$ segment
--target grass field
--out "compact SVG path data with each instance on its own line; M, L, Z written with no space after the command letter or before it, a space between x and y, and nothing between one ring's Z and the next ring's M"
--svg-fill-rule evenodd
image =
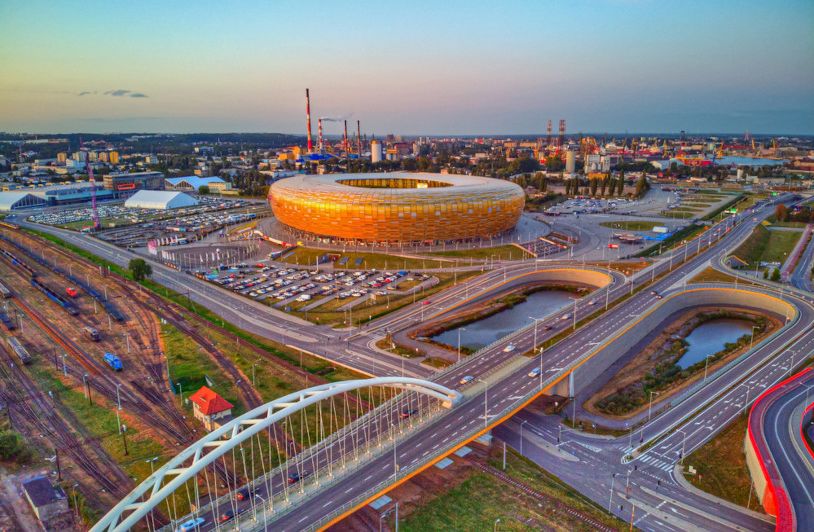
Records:
M201 347L190 338L171 325L164 323L161 327L161 336L168 362L176 394L183 390L186 397L206 384L206 376L215 384L210 387L235 406L233 414L238 415L245 411L246 406L239 401L237 392L233 384L223 377L222 372Z
M505 245L493 247L440 251L429 254L431 256L454 258L473 259L488 259L493 258L497 260L517 260L531 258L532 254L514 245Z
M409 258L386 254L365 252L334 252L318 249L299 247L284 258L283 262L294 264L315 264L319 257L328 254L335 254L341 256L334 264L334 268L341 269L413 270L415 269L440 268L451 265L449 261L429 258L425 259ZM348 258L347 262L343 265L339 264L339 259ZM360 265L356 266L357 259L363 260Z
M753 268L762 261L783 263L801 236L802 232L790 231L771 231L762 226L757 226L748 239L741 244L732 254L745 261Z
M735 283L736 279L735 277L710 267L708 267L696 275L688 282L693 283ZM745 278L738 278L738 284L756 284Z
M751 482L744 454L744 441L748 417L744 414L709 442L685 458L684 465L686 470L691 464L697 472L696 476L684 474L688 481L698 488L723 499L745 507L749 501ZM757 511L762 511L756 495L752 493L750 509Z
M562 510L561 504L568 505L617 530L627 530L627 525L611 516L558 479L511 450L507 456L507 475L552 498L539 500L487 473L476 471L460 484L430 501L410 514L399 526L406 531L458 531L491 530L495 528L495 520L500 519L497 528L501 530L552 530L556 531L593 530L585 523ZM495 457L489 461L496 469L501 467L501 461Z
M629 221L625 221L617 220L619 221L602 222L600 225L607 228L617 229L631 231L651 231L654 226L660 225L660 222L645 221L639 220Z

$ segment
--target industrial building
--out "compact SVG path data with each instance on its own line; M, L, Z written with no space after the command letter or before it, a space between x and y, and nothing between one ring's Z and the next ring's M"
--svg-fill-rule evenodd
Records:
M166 191L140 190L125 201L125 207L132 208L167 210L198 205L198 201L194 198L185 193L176 191Z
M62 184L49 185L42 187L20 189L6 192L0 192L0 211L7 211L41 207L47 207L85 203L90 202L93 194L93 185L86 182ZM97 187L95 192L97 201L105 201L115 199L115 192Z
M148 172L126 173L111 173L103 177L103 185L105 189L116 191L120 196L138 190L163 190L164 186L164 174L156 171L146 171Z
M270 188L269 201L277 219L289 227L307 234L347 241L386 242L443 241L488 238L504 233L515 226L523 210L525 199L524 191L514 183L485 177L399 172L389 173L310 175L300 175L275 182Z
M231 184L218 177L182 176L184 177L165 178L165 190L198 192L200 187L205 186L209 188L212 193L220 193L231 188Z

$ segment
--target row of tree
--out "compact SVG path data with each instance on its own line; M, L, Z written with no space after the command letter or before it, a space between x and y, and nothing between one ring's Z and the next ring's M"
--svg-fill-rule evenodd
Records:
M778 204L775 209L775 219L779 222L797 222L810 223L814 222L814 209L806 205L790 210L784 204Z

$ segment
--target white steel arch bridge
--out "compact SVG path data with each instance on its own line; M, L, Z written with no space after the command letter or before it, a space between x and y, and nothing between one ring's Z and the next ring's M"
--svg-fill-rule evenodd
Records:
M217 525L222 515L230 514L230 520L239 512L218 509L219 501L235 499L232 494L239 490L247 492L256 520L255 498L264 499L261 511L274 510L275 491L272 471L265 472L265 461L257 441L265 478L252 480L247 473L244 478L249 482L241 485L229 482L229 474L226 470L226 459L238 449L243 459L243 474L247 472L244 444L251 442L252 471L255 471L254 439L264 433L271 434L271 428L282 421L284 432L287 419L322 401L349 394L367 388L393 388L405 392L378 405L374 411L359 417L306 450L299 462L290 467L288 459L274 470L280 475L286 474L289 483L294 478L299 492L304 495L304 477L314 475L318 486L320 470L332 477L335 469L344 468L348 453L357 459L366 444L368 453L386 437L395 438L395 424L374 424L373 418L420 420L441 408L452 408L462 400L462 394L431 381L406 377L378 377L325 384L297 391L246 412L208 434L178 454L154 472L111 509L91 530L95 532L128 530L145 519L148 530L160 527L153 512L160 511L160 503L166 503L172 526L182 521L173 511L167 499L179 490L185 489L191 511L185 518L194 518L206 509L215 518L199 524ZM227 495L203 503L198 491L199 475L211 467L214 482L218 459L222 459ZM287 502L296 488L287 488L285 479L282 483L282 495ZM341 445L342 439L353 443L351 451ZM267 489L265 499L258 493L265 485ZM284 456L288 455L289 443L294 447L294 442L286 442ZM325 429L321 417L317 426ZM311 471L305 471L310 457ZM301 433L309 429L300 424ZM239 469L239 463L233 462L232 466ZM190 481L194 485L190 496ZM207 474L206 485L211 486Z

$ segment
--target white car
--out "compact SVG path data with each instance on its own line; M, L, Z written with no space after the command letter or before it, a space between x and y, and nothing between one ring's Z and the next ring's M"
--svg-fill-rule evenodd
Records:
M458 383L462 385L467 384L473 381L474 379L474 377L470 375L466 375L468 376L464 376Z
M511 352L515 350L515 346L512 344L508 344L503 350L503 352Z

